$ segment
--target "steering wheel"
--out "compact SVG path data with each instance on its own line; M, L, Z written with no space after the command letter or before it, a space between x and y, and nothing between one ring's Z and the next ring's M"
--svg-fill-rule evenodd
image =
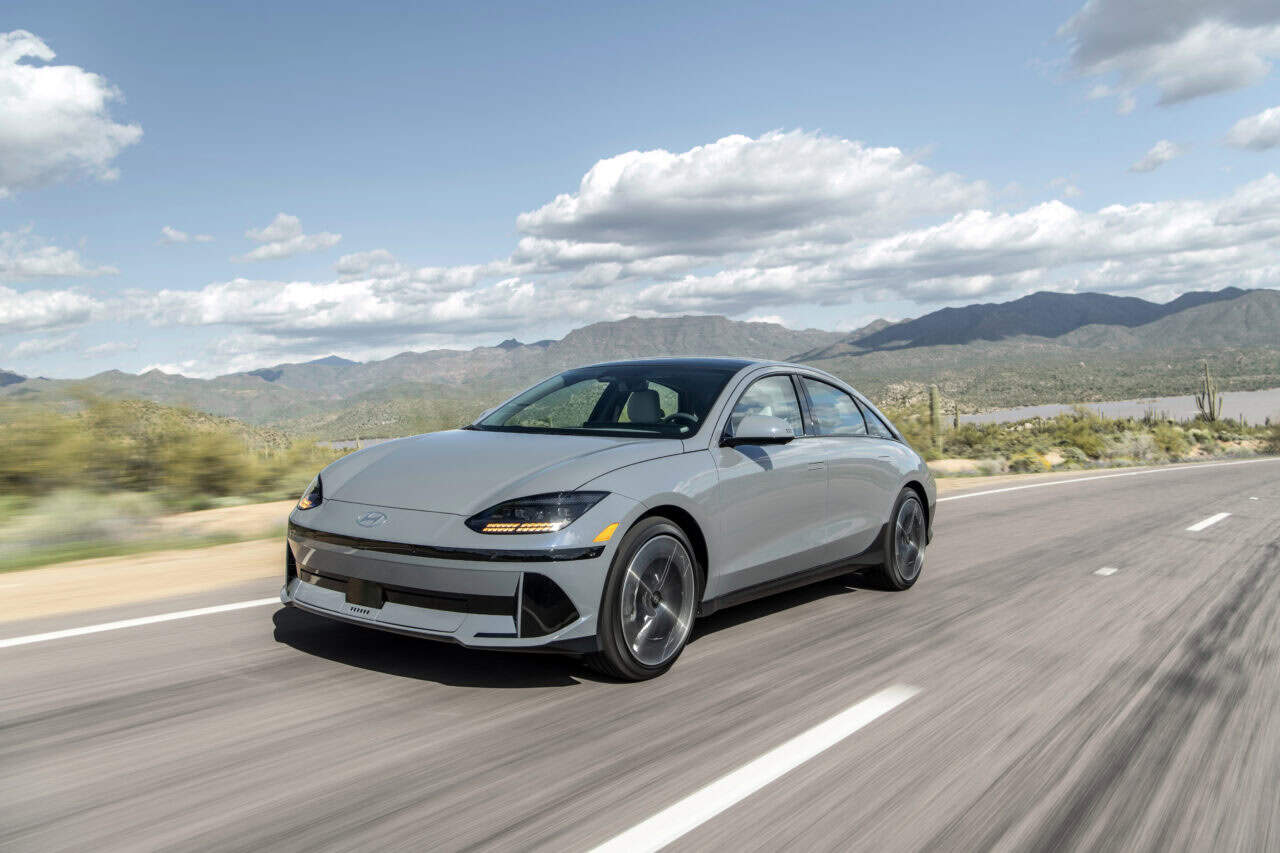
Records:
M663 423L678 424L682 424L692 428L697 426L698 420L696 416L692 414L684 412L676 412L664 418Z

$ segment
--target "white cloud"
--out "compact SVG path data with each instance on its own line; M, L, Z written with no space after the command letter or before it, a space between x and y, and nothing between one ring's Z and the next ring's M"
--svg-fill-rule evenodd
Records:
M108 341L85 348L81 354L82 358L89 359L94 359L117 354L137 351L140 343L136 340L131 341Z
M1049 185L1053 188L1059 190L1062 196L1068 198L1075 198L1081 196L1082 192L1072 179L1065 177L1059 177L1051 180Z
M561 195L537 210L518 216L516 225L525 236L513 260L534 262L541 268L578 268L600 262L630 263L643 258L678 257L695 264L698 258L804 241L843 241L853 234L885 233L916 217L949 212L983 202L989 194L985 184L934 171L896 147L871 148L855 141L815 133L774 131L755 139L737 134L678 154L662 150L628 152L596 163L583 178L576 193Z
M0 34L0 149L0 197L67 178L83 176L110 181L118 174L112 162L123 149L139 141L143 133L139 125L116 123L109 114L109 103L121 98L120 92L102 77L73 65L40 65L55 58L54 52L38 37L23 29Z
M69 350L75 347L78 342L78 337L76 333L70 333L58 336L43 336L30 338L19 342L9 350L8 357L15 361L21 361L36 357Z
M87 323L103 308L103 304L90 296L75 290L36 290L21 292L0 285L0 333L48 330Z
M84 264L77 251L51 245L41 238L32 234L30 227L11 232L0 232L0 280L7 280L57 277L94 276L119 273L114 267L106 266L91 267Z
M1227 142L1235 147L1260 151L1280 146L1280 105L1263 111L1255 115L1244 118L1235 123L1227 135Z
M1168 140L1159 140L1148 150L1144 156L1129 167L1130 172L1149 172L1185 153L1184 148Z
M161 228L161 235L157 243L164 245L183 244L192 242L203 243L213 242L213 236L206 234L191 234L167 225Z
M1280 4L1266 0L1165 0L1156 4L1147 0L1089 0L1058 32L1069 41L1071 65L1076 74L1115 81L1094 86L1091 97L1116 96L1120 113L1133 110L1135 93L1147 86L1157 89L1159 104L1166 105L1260 83L1270 72L1273 60L1280 55Z
M279 212L269 225L260 229L250 229L245 232L247 238L262 244L243 255L232 258L238 261L255 261L281 259L304 253L331 248L341 240L341 234L323 232L309 235L304 233L298 217Z

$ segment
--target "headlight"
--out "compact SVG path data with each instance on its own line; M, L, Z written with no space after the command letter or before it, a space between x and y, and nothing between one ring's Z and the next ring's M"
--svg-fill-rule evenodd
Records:
M523 534L556 532L566 527L606 496L607 492L575 491L541 494L518 499L499 504L473 516L466 521L467 526L478 532L488 534Z
M313 508L321 504L323 501L322 482L318 474L304 492L297 505L298 510L305 510Z

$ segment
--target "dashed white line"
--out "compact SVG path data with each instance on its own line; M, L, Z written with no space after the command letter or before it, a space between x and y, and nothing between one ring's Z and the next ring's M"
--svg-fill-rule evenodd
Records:
M946 496L937 498L938 503L1001 493L1098 481L1122 477L1130 477L1166 473L1178 471L1206 469L1227 466L1280 461L1280 457L1266 457L1262 458L1211 463L1200 463L1106 474L1076 477L1069 479L1019 485Z
M1093 572L1093 574L1101 576L1110 576L1116 574L1119 569L1112 567L1101 567Z
M43 633L4 639L0 639L0 648L5 648L128 628L248 608L280 603L279 597L271 597L155 615Z
M878 692L797 736L636 825L594 849L593 853L614 853L659 850L788 772L833 746L917 694L920 689L903 685L895 685Z
M1220 512L1190 526L1185 529L1189 532L1196 532L1201 531L1223 520L1232 514L1228 512Z

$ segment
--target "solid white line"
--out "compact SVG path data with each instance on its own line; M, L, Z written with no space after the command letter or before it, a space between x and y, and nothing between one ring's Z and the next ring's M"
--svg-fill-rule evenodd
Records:
M896 685L878 692L797 736L597 847L593 851L657 851L791 770L833 746L918 693L918 688Z
M1111 567L1102 567L1092 572L1096 575L1103 576L1109 576L1117 573L1118 569Z
M4 648L127 628L248 608L280 603L278 596L174 612L152 616L142 617L44 633L4 639L0 639L0 648Z
M1186 528L1187 532L1197 532L1202 530L1223 520L1231 515L1231 513L1225 512L1220 512Z
M942 502L1021 490L1065 485L1124 477L1129 477L1189 470L1194 470L1255 463L1280 461L1280 457L1266 457L1256 459L1238 460L1227 462L1199 463L1089 476L1082 476L1069 479L1020 485L947 496L938 498L936 502Z

